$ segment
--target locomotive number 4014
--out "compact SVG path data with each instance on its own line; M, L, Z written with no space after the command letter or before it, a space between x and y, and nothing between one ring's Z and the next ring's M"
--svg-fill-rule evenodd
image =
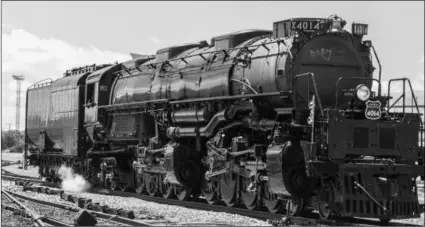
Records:
M316 31L320 29L320 22L318 21L291 21L291 30L311 31Z

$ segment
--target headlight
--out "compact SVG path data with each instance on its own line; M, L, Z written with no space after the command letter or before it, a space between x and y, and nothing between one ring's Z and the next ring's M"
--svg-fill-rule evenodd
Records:
M370 89L365 85L363 84L361 84L357 86L356 90L356 94L359 100L363 101L367 101L370 97L371 93Z

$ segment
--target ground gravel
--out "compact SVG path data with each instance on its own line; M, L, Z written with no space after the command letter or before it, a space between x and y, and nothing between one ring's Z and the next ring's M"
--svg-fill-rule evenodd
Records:
M1 225L4 226L34 226L31 219L27 217L21 217L23 216L13 214L13 211L7 210L2 208L1 211ZM1 204L16 208L20 208L17 205L10 201L2 194L1 197Z
M166 205L145 201L135 198L126 198L114 196L110 196L87 193L71 193L77 196L92 199L93 202L98 202L102 205L107 205L114 208L121 208L135 211L136 218L141 219L146 219L163 220L169 224L167 225L178 223L205 223L245 226L271 226L263 221L242 216L219 212L205 211L190 209L178 206ZM12 189L10 190L24 195L31 195L39 199L45 199L52 202L58 202L70 205L75 205L73 204L62 200L56 195L47 195L39 193L29 192L22 192L22 186L15 186L13 182L7 181L2 181L2 188L5 187ZM12 165L3 168L14 173L30 176L38 176L38 170L34 168L27 170L18 169L18 165ZM394 220L394 222L400 223L424 225L424 213L421 213L421 217L413 219ZM424 204L424 181L418 180L418 196L421 204ZM12 157L5 160L15 161Z
M100 195L89 193L76 193L66 192L68 193L80 197L92 199L93 202L98 202L102 205L108 205L108 206L116 209L120 208L128 210L133 210L135 213L136 219L148 219L152 220L152 223L162 223L165 225L177 225L185 223L198 224L234 225L241 226L272 226L266 222L259 220L242 216L220 212L204 211L186 208L178 206L166 205L145 201L135 198L126 198L115 196ZM29 191L23 192L21 186L12 186L13 182L5 183L8 181L4 181L3 186L9 188L10 191L37 199L52 202L64 204L71 206L75 206L75 204L60 199L60 195L50 195Z
M411 224L425 226L424 217L424 213L421 213L421 217L420 218L404 219L399 220L395 220L392 222L407 224Z
M111 207L135 211L136 217L141 219L150 217L150 219L163 219L172 223L195 223L204 224L208 223L243 226L271 226L267 222L239 215L231 214L223 212L218 212L198 210L186 208L179 206L167 205L150 202L135 198L126 198L115 196L110 196L87 193L71 193L77 196L85 198L90 198L93 202L97 201L104 205L107 205Z
M12 211L1 209L1 226L35 226L32 222L32 220L28 218L24 218L24 217L18 215L14 215Z

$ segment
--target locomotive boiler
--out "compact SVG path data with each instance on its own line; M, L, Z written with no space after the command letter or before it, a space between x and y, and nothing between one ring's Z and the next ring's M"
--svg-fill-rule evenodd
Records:
M264 206L271 212L287 212L292 215L297 215L311 207L317 208L322 219L326 219L333 215L374 217L386 222L393 218L418 217L418 201L415 177L424 175L423 167L414 163L424 156L418 155L418 130L424 125L416 113L391 113L390 96L382 96L380 68L378 80L373 75L372 54L377 55L370 41L363 40L369 26L353 22L351 33L344 29L346 23L341 17L334 16L327 18L294 18L274 23L273 30L249 30L218 36L206 41L169 47L158 50L156 55L145 55L117 64L84 67L67 71L64 77L52 82L36 85L28 90L26 145L29 160L40 166L40 174L57 179L57 169L64 164L72 167L87 178L93 185L169 198L176 196L180 200L201 196L210 204L224 203L228 206L242 204L253 210ZM52 98L36 99L34 94L44 94ZM378 92L371 92L373 82L378 84ZM50 109L50 115L45 115L45 109Z

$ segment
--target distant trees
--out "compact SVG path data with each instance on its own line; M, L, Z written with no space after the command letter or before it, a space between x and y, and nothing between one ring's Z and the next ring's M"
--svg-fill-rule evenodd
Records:
M1 149L3 150L9 148L11 148L15 146L22 145L24 144L24 133L19 131L2 131L1 134Z

